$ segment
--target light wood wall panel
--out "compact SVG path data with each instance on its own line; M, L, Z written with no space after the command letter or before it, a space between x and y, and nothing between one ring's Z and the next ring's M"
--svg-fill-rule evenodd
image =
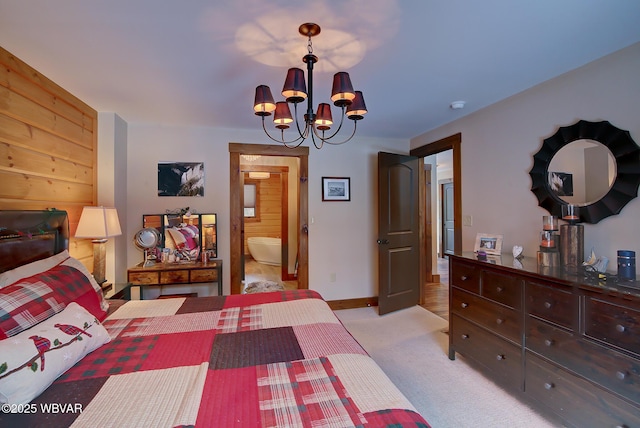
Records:
M72 237L70 241L70 252L92 271L92 243L88 240L77 240L73 238L83 206L97 204L97 112L89 106L0 46L0 209L36 209L57 208L68 212Z
M256 236L281 238L281 222L282 212L281 205L282 193L281 174L278 172L274 173L272 172L270 178L259 180L259 187L260 185L258 208L260 211L260 221L245 221L244 232L245 239L244 248L245 254L249 254L247 243L247 238Z

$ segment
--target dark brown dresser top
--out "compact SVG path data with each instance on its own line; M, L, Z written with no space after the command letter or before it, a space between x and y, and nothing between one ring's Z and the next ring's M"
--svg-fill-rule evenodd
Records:
M628 296L632 298L640 298L640 281L626 282L619 281L614 273L607 272L606 279L597 277L597 273L587 272L582 268L576 271L568 270L561 266L551 268L538 265L536 257L523 257L517 260L510 254L504 253L499 256L495 255L488 255L486 261L479 261L475 252L465 252L460 255L451 255L452 257L490 264L497 269L532 277L537 278L551 279L591 291L620 296Z

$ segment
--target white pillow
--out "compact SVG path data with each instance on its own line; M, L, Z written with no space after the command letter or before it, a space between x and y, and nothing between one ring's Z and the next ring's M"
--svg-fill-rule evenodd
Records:
M111 340L106 330L94 316L76 302L71 302L64 310L39 324L15 336L0 341L0 403L19 404L26 404L38 396L60 376L89 353Z
M38 260L18 267L0 274L0 288L1 288L14 283L22 279L48 270L62 262L70 257L68 250L65 250L57 254L44 259Z

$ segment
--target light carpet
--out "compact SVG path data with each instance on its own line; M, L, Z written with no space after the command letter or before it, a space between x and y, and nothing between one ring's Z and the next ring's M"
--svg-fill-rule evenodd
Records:
M349 331L425 418L435 428L493 427L524 428L534 427L539 428L562 426L551 423L472 368L458 354L455 361L448 360L448 336L445 332L449 326L447 321L419 306L415 306L382 316L378 315L377 308L371 307L335 311L338 317Z

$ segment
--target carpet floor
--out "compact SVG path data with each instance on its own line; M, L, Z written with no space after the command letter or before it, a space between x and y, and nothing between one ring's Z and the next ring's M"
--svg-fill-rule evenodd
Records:
M348 330L434 428L464 428L469 427L500 428L558 427L515 398L468 365L459 354L454 361L448 359L448 336L445 332L448 327L448 322L423 308L416 306L379 317L376 307L338 310L336 314Z

